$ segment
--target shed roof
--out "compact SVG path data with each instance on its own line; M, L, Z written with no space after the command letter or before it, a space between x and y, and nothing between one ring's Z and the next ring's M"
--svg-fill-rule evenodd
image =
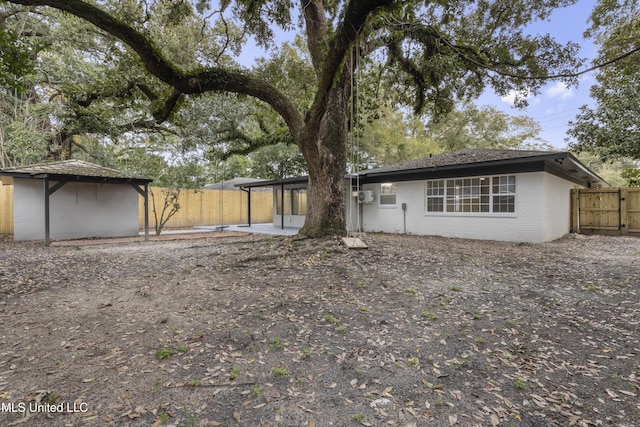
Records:
M131 176L115 169L109 168L75 159L60 161L50 162L10 168L0 169L0 175L22 178L30 178L39 179L48 178L52 180L61 179L70 180L74 180L82 182L96 182L119 183L135 182L140 183L151 182L152 179Z

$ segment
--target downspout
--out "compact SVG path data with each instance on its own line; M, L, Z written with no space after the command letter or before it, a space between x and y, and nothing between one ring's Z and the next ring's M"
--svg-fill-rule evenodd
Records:
M402 203L401 205L403 213L403 229L405 235L407 233L406 222L406 215L407 205L406 203Z

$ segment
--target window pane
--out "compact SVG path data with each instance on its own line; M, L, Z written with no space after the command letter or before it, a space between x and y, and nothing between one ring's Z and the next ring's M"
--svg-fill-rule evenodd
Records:
M284 190L284 215L291 215L291 190ZM277 207L277 215L282 215L282 191L278 189L276 193L277 195L276 205Z
M307 198L306 189L293 189L292 192L293 199L292 202L292 215L306 215L307 205Z
M493 201L493 211L497 213L511 213L515 212L515 196L494 196Z
M443 198L439 197L431 197L427 199L427 211L430 212L443 212L444 208Z
M281 190L278 189L276 192L276 204L277 210L276 214L278 215L282 215L282 194Z
M380 187L380 205L396 205L396 195L397 187L395 183L383 183Z

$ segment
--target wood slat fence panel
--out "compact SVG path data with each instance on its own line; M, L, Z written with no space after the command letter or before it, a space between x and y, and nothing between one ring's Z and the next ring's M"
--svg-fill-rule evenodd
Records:
M605 188L601 189L586 189L572 190L571 231L586 234L610 234L619 235L636 234L640 235L640 188Z
M629 233L640 233L640 187L627 188L626 204L627 206L627 229Z
M7 185L0 182L0 234L13 234L13 185Z
M247 212L248 201L246 192L242 191L220 190L204 190L181 189L178 199L180 209L166 224L165 228L176 228L209 225L219 225L244 224L248 223ZM271 192L261 192L253 191L251 195L251 223L268 223L273 221L273 197ZM156 209L159 215L162 209L164 199L162 187L149 187L154 192ZM140 228L144 227L144 216L143 197L139 198L139 220ZM149 197L149 219L150 227L152 230L155 224L151 197Z

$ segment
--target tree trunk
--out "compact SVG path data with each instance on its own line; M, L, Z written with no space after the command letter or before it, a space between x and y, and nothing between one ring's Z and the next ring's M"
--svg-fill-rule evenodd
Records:
M350 73L345 65L345 70L340 78L331 91L327 107L317 130L305 128L301 150L308 166L309 180L307 199L307 213L304 227L300 230L300 234L312 237L346 234L345 209L345 177L347 163L348 129L348 107L350 84Z

